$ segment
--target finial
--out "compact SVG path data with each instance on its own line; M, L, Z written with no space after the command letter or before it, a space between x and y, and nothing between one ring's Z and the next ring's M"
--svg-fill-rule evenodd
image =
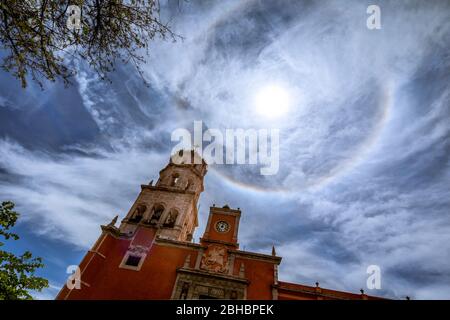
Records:
M118 219L118 215L116 215L108 225L110 227L114 227Z
M276 252L274 244L272 247L272 256L276 256Z
M319 282L315 282L316 287L318 288L319 286Z

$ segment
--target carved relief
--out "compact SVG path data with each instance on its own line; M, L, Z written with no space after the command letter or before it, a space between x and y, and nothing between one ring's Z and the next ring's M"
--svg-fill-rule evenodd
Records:
M177 282L175 283L172 295L172 299L200 299L204 298L227 299L246 299L246 291L247 283L239 283L223 279L219 279L209 276L186 273L179 273Z
M119 268L129 269L133 270L138 271L140 270L143 264L148 252L150 248L148 247L143 246L139 245L130 245L121 262L119 266Z
M228 257L227 251L225 247L220 246L210 245L204 254L201 261L201 268L204 269L215 272L226 273L228 269L227 263Z
M146 255L149 250L149 247L147 247L139 245L132 245L127 249L128 253L138 256L142 256Z

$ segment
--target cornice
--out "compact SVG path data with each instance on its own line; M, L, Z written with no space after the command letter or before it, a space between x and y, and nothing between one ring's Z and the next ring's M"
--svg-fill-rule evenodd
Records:
M238 282L243 284L247 284L247 286L250 282L250 281L244 278L242 278L225 274L218 273L214 272L210 272L202 269L195 269L180 267L181 268L177 268L177 272L191 274L208 277L222 280Z
M194 195L197 194L193 191L187 190L183 190L178 188L162 186L152 186L144 184L141 185L141 190L147 189L161 191L171 192L185 194Z
M200 244L190 242L180 241L169 239L162 238L158 236L155 239L155 244L161 245L164 246L169 246L185 248L202 249L206 249L207 247Z
M229 249L228 252L231 253L235 254L237 256L241 256L252 259L259 260L270 261L275 263L278 265L281 263L282 257L256 253L246 251L236 250Z
M238 248L239 246L239 244L237 243L225 241L213 239L209 239L201 237L200 240L201 242L217 244L223 245L229 247L233 247Z
M233 209L229 208L219 207L212 206L211 208L210 206L210 214L214 212L214 213L218 213L226 215L235 216L241 217L241 210L239 209Z

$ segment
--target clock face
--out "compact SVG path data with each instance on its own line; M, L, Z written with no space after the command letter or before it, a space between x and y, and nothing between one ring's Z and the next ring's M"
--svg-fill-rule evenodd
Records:
M227 222L223 221L220 221L216 223L216 230L219 232L224 233L228 231L229 229L229 224Z

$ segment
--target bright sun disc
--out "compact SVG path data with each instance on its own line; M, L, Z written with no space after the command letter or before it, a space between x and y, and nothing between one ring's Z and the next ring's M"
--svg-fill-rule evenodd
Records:
M255 104L256 112L260 115L269 118L276 118L281 116L287 113L289 109L289 95L286 89L276 85L270 85L260 89L255 96Z

